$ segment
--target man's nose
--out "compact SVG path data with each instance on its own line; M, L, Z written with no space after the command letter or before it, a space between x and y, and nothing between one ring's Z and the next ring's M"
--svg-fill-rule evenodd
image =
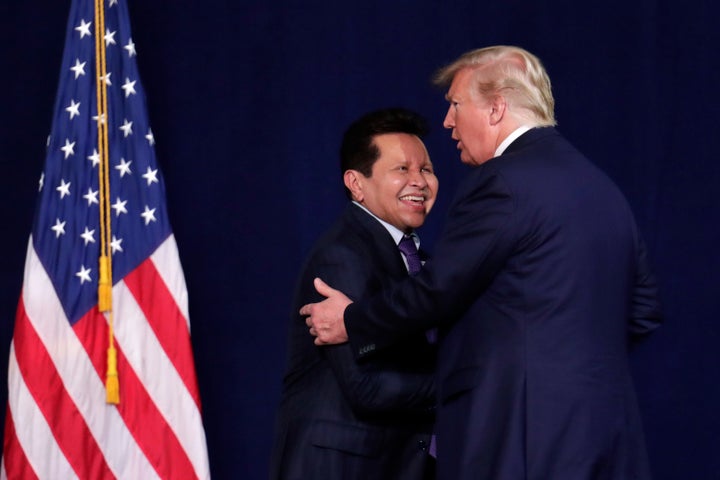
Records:
M427 181L421 169L411 171L410 182L411 185L416 186L420 188L425 188L427 185Z
M444 128L449 129L453 128L454 126L454 120L452 112L452 106L450 106L444 119L443 124Z

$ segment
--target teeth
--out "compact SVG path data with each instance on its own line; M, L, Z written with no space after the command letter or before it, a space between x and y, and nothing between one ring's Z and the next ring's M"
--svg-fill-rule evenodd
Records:
M415 201L419 201L420 202L424 201L424 197L422 196L407 195L405 196L400 197L401 200Z

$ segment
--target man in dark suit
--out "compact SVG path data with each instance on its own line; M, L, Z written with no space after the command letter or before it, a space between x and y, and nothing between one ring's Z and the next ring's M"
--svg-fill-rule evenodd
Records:
M434 459L429 455L435 402L434 370L436 347L430 344L423 331L405 338L394 347L359 366L349 345L316 347L307 332L303 318L296 314L291 322L288 349L288 364L277 421L270 479L297 480L325 479L332 480L418 480L434 478ZM435 200L438 184L429 156L421 139L426 129L424 120L415 113L402 109L387 109L368 114L353 123L345 133L341 150L341 166L347 195L352 200L336 223L316 243L301 273L294 302L296 312L303 304L321 299L312 286L312 278L321 276L341 287L351 298L359 300L377 292L392 281L408 276L408 269L420 268L415 230L422 225ZM413 244L406 259L398 248L400 242Z
M437 83L450 86L446 97L450 104L443 126L451 130L463 163L475 166L459 188L433 256L419 275L390 287L370 300L353 303L317 279L315 284L328 300L301 308L318 345L349 341L356 356L369 359L409 333L439 325L441 342L438 358L438 478L444 480L532 480L650 479L640 418L628 363L628 350L632 340L653 331L661 322L655 282L647 265L645 250L628 204L614 183L554 130L554 104L549 79L539 59L519 47L496 46L469 52L439 72Z

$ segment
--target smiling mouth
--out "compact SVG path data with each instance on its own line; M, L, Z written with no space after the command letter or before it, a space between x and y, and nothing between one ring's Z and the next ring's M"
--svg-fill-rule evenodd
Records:
M398 198L402 201L408 201L414 203L422 203L425 201L425 197L421 195L405 195Z

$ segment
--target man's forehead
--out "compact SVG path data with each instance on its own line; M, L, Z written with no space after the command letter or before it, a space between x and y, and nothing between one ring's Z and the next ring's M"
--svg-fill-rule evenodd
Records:
M426 146L421 138L414 134L399 132L394 133L388 133L380 134L374 137L375 141L375 145L379 150L382 157L392 153L398 156L404 157L408 149L416 149L428 157Z
M448 100L457 100L465 97L465 95L473 95L470 89L473 82L472 80L477 69L477 68L466 67L459 70L454 76L451 82L448 90L444 97Z
M448 101L456 100L460 97L462 96L462 91L457 85L453 83L446 93L444 98Z

